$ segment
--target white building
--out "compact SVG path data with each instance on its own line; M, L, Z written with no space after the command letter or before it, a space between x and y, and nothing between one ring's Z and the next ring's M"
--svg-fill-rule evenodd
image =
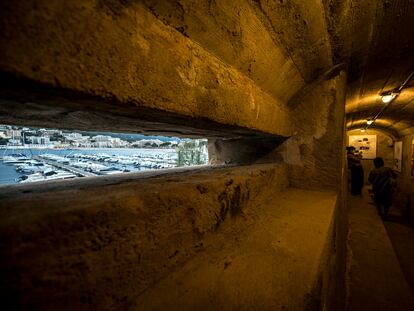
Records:
M118 147L125 147L129 145L129 143L119 138L111 138L110 142L111 146L115 148Z
M44 129L44 132L47 133L48 136L51 136L56 134L58 135L62 135L62 131L61 130L53 129Z
M70 134L65 134L63 135L66 139L71 140L77 140L82 139L83 135L82 137L82 134L78 133L68 133Z
M51 143L49 137L43 136L30 136L26 138L28 139L31 144L47 145Z
M22 135L22 131L20 130L7 129L6 132L6 137L12 138L15 139L20 138Z
M91 137L94 142L93 141L93 146L99 148L114 148L125 147L129 145L129 143L119 138L114 138L110 136L104 135L99 135Z
M103 135L96 135L98 136L93 136L92 139L93 140L96 142L109 142L112 138L111 136Z

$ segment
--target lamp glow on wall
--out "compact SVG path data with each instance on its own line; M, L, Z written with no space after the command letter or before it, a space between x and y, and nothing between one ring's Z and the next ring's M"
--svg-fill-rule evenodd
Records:
M392 92L388 92L381 94L381 99L383 103L387 104L394 100L397 96L400 93L396 92L390 91Z

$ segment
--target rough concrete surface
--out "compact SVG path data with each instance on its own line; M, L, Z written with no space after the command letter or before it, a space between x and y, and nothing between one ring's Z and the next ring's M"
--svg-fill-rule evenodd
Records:
M325 303L321 297L321 289L327 287L325 274L332 255L333 221L337 201L335 193L298 190L287 187L286 168L282 165L267 164L236 168L203 169L197 172L187 170L173 174L149 176L136 180L131 173L128 177L106 178L86 178L80 181L55 182L34 186L0 187L1 290L3 305L11 309L32 310L84 310L92 308L102 310L258 310L286 309L291 310L315 310Z
M1 289L3 304L12 309L61 310L81 310L93 307L102 310L125 309L137 309L135 300L158 281L179 267L199 252L203 252L209 242L204 241L207 235L218 235L224 225L229 231L227 238L232 239L243 231L246 226L255 223L256 208L266 203L272 198L277 201L279 194L287 185L285 166L269 164L248 167L219 169L196 172L187 172L136 180L130 177L85 179L72 182L69 186L62 182L49 183L47 187L38 185L7 187L0 187Z
M77 0L70 1L23 0L0 2L0 122L88 129L171 134L210 137L211 157L217 163L252 163L273 161L278 163L237 168L202 169L120 176L36 185L0 188L1 293L4 303L20 309L184 310L329 309L336 290L341 291L342 268L346 213L341 195L344 185L343 152L345 97L348 129L359 128L382 107L379 93L398 87L413 69L413 1L403 0L290 0L229 1ZM400 276L388 242L377 235L384 232L378 224L364 231L352 230L350 237L381 244L381 252L355 243L350 277L360 292L351 291L349 306L353 307L368 297L391 310L408 302L393 294L407 292L403 282L390 290L383 284ZM410 134L414 117L412 81L373 126L395 138ZM399 184L402 209L413 219L414 185L411 178L411 135L404 138L404 162ZM370 256L394 267L382 275ZM350 225L358 225L367 220L366 210L357 210L360 219ZM377 280L372 292L357 282ZM289 185L314 191L292 189ZM362 278L351 278L358 271ZM388 298L398 301L394 306Z
M285 103L306 83L310 82L332 66L328 33L325 26L323 9L318 1L214 1L200 0L160 1L146 0L145 4L156 17L198 43L227 63L241 71L272 96Z
M73 1L69 2L24 0L18 3L2 3L0 11L4 17L0 21L0 28L4 29L0 36L0 70L7 74L26 79L59 92L67 91L76 92L81 97L73 99L49 98L47 91L28 105L24 99L13 101L21 91L18 86L12 95L6 90L0 91L0 95L7 95L10 102L0 101L0 120L11 122L15 120L44 124L48 118L73 125L109 128L107 124L122 124L132 131L142 129L159 133L163 124L171 122L166 131L190 136L192 125L196 136L204 126L209 137L217 137L223 131L223 137L236 136L235 134L272 136L280 142L288 138L284 160L289 163L292 183L296 186L311 188L338 187L341 162L343 110L346 75L341 66L334 71L322 5L313 1L305 3L298 1L286 2L264 1L256 2L158 1ZM246 158L250 158L258 146L250 143L246 145ZM221 162L252 163L258 159L243 161L229 158L217 159ZM114 105L95 109L102 105L98 100L109 101ZM93 102L82 101L82 95L95 97ZM288 105L291 98L299 98L292 107ZM105 111L112 112L105 119ZM151 115L151 109L158 112ZM40 105L45 100L47 105Z
M332 233L332 219L336 202L335 193L299 190L290 188L276 197L270 197L256 204L256 208L246 213L246 220L255 219L254 223L247 223L242 232L234 237L220 231L221 236L214 236L214 240L204 253L200 253L192 260L160 282L138 298L137 303L144 310L227 310L317 310L321 307L318 295L321 284L321 268L327 260L327 249L331 243ZM303 201L310 202L303 206Z
M235 163L242 164L265 163L276 163L283 162L283 158L279 146L283 143L284 139L253 137L254 138L231 139L210 139L208 143L209 162L212 164L228 164Z
M195 118L205 118L219 123L237 126L288 137L292 132L289 114L282 101L268 94L246 76L173 28L165 25L158 19L141 2L95 1L36 1L26 0L18 2L2 2L0 6L1 17L0 22L0 69L5 72L58 88L75 91L116 102L121 108L125 105L132 105L174 113ZM94 104L99 106L99 100Z
M329 188L339 190L341 181L342 156L344 131L343 126L345 90L346 75L342 72L339 76L322 82L318 85L306 96L302 99L300 103L293 111L295 126L297 132L280 147L285 149L284 158L285 162L289 164L291 182L295 187L306 188Z

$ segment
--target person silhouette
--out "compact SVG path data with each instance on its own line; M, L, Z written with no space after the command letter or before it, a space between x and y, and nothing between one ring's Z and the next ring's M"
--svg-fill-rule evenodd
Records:
M384 166L384 162L381 157L377 157L373 160L375 168L370 172L368 180L373 186L374 199L379 215L386 219L391 205L392 199L392 195L393 181L396 176L392 169Z
M347 147L347 154L348 166L351 178L351 194L355 196L357 195L361 195L364 182L364 172L363 168L361 164L361 158L363 157L355 152L355 148L351 146L352 147Z

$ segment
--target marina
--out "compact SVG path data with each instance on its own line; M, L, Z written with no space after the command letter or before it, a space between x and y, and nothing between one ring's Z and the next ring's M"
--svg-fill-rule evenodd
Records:
M152 169L171 168L177 166L177 153L175 149L153 149L136 148L132 149L122 148L90 148L68 149L13 148L3 149L0 159L0 184L27 183L54 180L117 174L128 172L147 170Z
M92 173L84 171L75 167L61 163L45 157L35 156L34 159L40 162L44 161L43 162L51 166L53 166L72 173L79 177L85 177L96 176L97 174Z

